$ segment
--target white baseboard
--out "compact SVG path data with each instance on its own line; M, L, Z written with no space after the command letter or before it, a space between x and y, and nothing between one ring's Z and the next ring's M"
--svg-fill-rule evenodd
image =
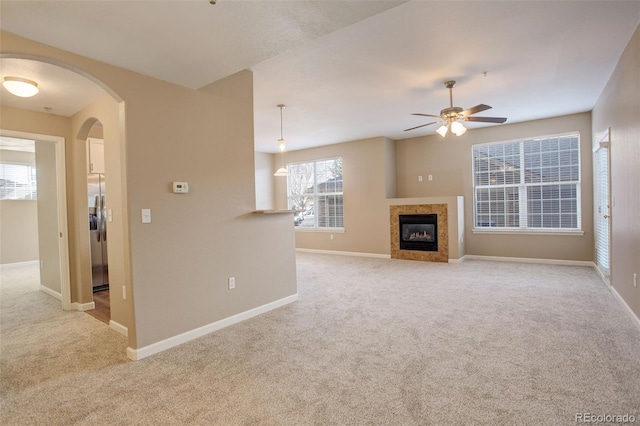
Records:
M465 258L465 256L461 257L463 258L455 259L448 259L448 263L453 264L458 264L463 262Z
M626 302L617 291L614 287L610 286L609 289L610 287L611 292L614 296L620 303L626 311L630 314L632 319L634 323L638 328L640 331L640 319Z
M110 328L121 334L126 337L128 337L128 328L119 323L112 320L110 320L109 324L109 328Z
M609 287L611 286L610 277L610 276L604 273L597 264L594 263L594 268L605 284Z
M31 260L33 261L16 262L14 263L0 264L0 269L20 267L25 267L38 266L39 264L39 260Z
M127 348L127 356L132 360L136 361L150 356L182 344L243 321L278 308L298 300L298 294L296 294L283 298L249 310L195 329L177 335L138 349L131 348Z
M89 310L95 309L95 302L85 303L72 302L70 308L71 310L75 310L83 312Z
M61 301L62 301L62 297L61 293L58 292L47 287L40 285L39 289L43 292Z
M343 255L361 257L384 258L389 259L390 255L386 254L370 253L358 252L342 251L326 250L310 249L300 248L296 248L296 252L303 252L320 254Z
M561 265L566 266L576 266L595 267L594 261L585 261L563 260L551 259L529 258L504 257L476 255L466 255L460 260L483 260L505 262L530 263L541 264Z

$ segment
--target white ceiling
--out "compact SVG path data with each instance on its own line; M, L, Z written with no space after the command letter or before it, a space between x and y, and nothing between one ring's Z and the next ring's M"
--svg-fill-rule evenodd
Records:
M219 0L215 7L206 0L142 1L0 1L0 25L2 29L25 37L190 88L198 88L245 68L254 72L255 133L256 151L276 152L280 129L278 104L284 103L284 134L289 150L379 136L399 139L435 133L435 125L408 132L402 130L429 122L429 118L410 116L415 112L436 114L449 105L448 91L443 87L444 80L455 79L454 105L467 108L483 102L494 107L477 116L506 116L510 123L591 110L640 20L640 1L347 1ZM43 65L39 75L42 91L23 108L40 109L47 105L56 113L69 116L88 103L83 94L102 95L86 89L69 88L88 80L69 72L49 69ZM26 79L33 64L17 69L20 64L6 58L0 61L2 76L22 72ZM0 102L20 106L13 97L2 90ZM467 123L470 129L488 124Z

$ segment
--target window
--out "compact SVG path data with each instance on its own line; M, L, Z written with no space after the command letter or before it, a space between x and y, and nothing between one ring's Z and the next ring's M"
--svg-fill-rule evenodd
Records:
M37 192L36 169L35 165L10 163L0 163L0 200L33 200L37 199Z
M475 218L475 228L542 230L581 230L580 193L580 170L579 133L562 135L472 146L473 160Z
M342 158L337 158L286 165L289 171L288 184L288 208L301 211L294 215L295 228L304 229L344 228L343 211L343 191Z

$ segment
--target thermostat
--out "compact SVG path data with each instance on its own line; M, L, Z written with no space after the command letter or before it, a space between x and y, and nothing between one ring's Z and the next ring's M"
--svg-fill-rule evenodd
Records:
M188 182L173 182L173 192L176 193L188 193Z

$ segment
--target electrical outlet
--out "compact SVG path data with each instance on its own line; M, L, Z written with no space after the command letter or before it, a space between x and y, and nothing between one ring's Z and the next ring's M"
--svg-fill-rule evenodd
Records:
M40 268L43 269L44 269L44 262L42 259L40 262Z
M634 287L637 287L637 273L634 273L633 276L633 283Z
M231 277L229 278L228 279L228 286L229 290L234 289L235 287L235 277Z
M126 287L124 286L122 286L122 296L123 300L126 300Z
M423 181L423 176L419 175L421 176L418 176L418 181L421 182Z
M334 239L334 235L332 234L330 234L330 240L333 240Z
M431 181L433 180L433 176L432 175L428 175L428 180Z

